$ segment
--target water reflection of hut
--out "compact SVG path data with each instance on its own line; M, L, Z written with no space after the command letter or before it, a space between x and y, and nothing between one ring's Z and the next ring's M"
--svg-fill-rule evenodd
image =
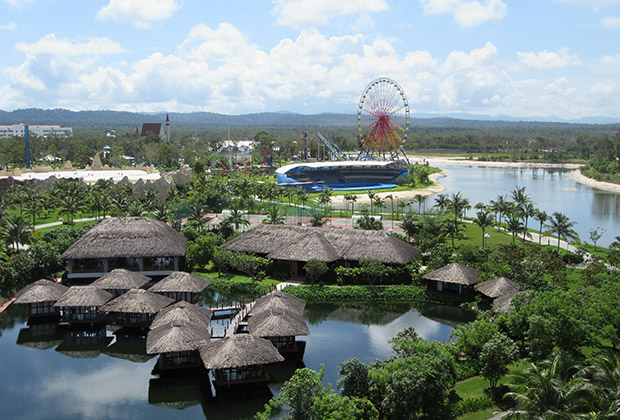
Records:
M152 329L175 323L196 325L208 330L210 326L210 321L212 316L212 312L209 309L183 301L180 301L161 310L154 319L150 327Z
M251 317L264 312L269 312L272 310L282 310L303 315L306 303L304 300L292 295L277 290L267 294L256 301L250 313Z
M447 290L456 291L460 294L471 291L479 278L483 273L476 269L456 262L447 265L423 276L423 279L427 281L430 284L435 284L436 290L441 291Z
M170 304L175 303L173 299L141 289L131 289L131 290L107 303L101 309L116 316L115 324L126 327L131 327L148 328L159 311Z
M106 314L99 308L112 299L112 294L104 290L89 286L72 286L60 297L54 306L60 310L61 317L61 321L72 324L77 323L94 323L101 322Z
M229 337L202 345L199 350L204 366L213 372L212 378L216 386L223 386L237 384L256 383L269 381L264 365L285 360L269 340L246 334L237 334Z
M297 353L299 349L296 343L296 336L306 335L310 334L308 327L303 317L297 313L274 309L269 312L262 312L249 318L248 325L250 335L268 339L278 350L281 353Z
M149 331L147 336L146 347L147 354L160 354L158 365L159 370L165 370L183 368L192 368L200 366L200 358L197 350L199 346L209 341L210 337L208 330L204 327L191 324L173 323L174 324L162 325Z
M28 304L28 317L46 317L58 315L58 310L53 306L56 302L68 289L68 287L42 278L19 291L13 303L18 304Z
M168 376L150 379L148 393L148 402L152 405L180 410L196 405L201 404L203 397L203 393L200 381L197 376L190 376L185 375L181 376Z
M16 343L20 345L38 349L48 349L56 346L63 342L63 335L60 326L55 322L53 323L32 323L29 327L20 329Z
M143 363L150 360L155 356L146 354L146 334L145 334L139 330L121 328L113 333L116 339L113 343L106 348L103 353L111 357L127 360L132 362Z
M114 269L109 273L94 281L91 285L100 289L106 290L112 294L114 298L119 296L125 293L131 289L136 289L140 288L150 281L150 278L141 274L125 269Z
M148 290L169 297L177 301L186 301L192 303L196 303L200 298L200 293L211 283L207 279L184 272L176 271L158 282Z
M105 350L112 340L112 337L107 336L107 332L105 327L91 329L76 329L70 328L66 331L64 339L62 343L54 350L67 356L75 358L96 358Z

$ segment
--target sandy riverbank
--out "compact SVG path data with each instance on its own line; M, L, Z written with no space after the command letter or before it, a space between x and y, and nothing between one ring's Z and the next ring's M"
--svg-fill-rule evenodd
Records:
M620 193L620 185L612 183L604 182L589 178L583 175L579 169L577 169L571 173L570 178L580 184L585 185L589 187L615 193Z

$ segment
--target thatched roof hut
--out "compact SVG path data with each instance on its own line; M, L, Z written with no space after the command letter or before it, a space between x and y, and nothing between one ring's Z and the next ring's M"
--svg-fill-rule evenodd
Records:
M68 289L68 287L58 283L43 279L36 281L19 291L13 303L20 304L28 304L46 302L56 302Z
M421 252L406 242L401 240L385 231L373 231L316 227L303 227L265 224L256 226L246 231L226 244L224 248L235 251L256 253L273 259L293 261L306 261L312 257L327 262L339 260L350 261L358 261L363 258L375 259L387 264L405 264L420 256Z
M156 354L192 351L197 350L200 345L209 342L210 336L208 330L200 326L182 323L175 323L167 325L162 325L156 328L150 330L147 336L146 347L147 354Z
M209 280L202 277L179 271L176 271L164 278L148 289L149 291L157 293L176 292L200 293L210 284Z
M72 286L59 298L54 307L100 307L112 299L112 294L104 290L91 286Z
M495 278L475 285L476 290L486 296L493 299L508 295L511 296L521 291L525 290L523 287L507 278L502 276L502 277Z
M106 290L127 290L140 288L150 281L150 278L139 273L121 268L122 269L114 269L107 274L94 281L91 285L98 288Z
M161 310L157 315L149 328L154 329L163 326L174 324L190 324L198 326L206 330L210 327L210 321L212 316L212 312L209 309L183 301L180 301Z
M484 273L476 269L456 262L447 265L423 276L423 279L446 283L460 284L466 286L470 286L476 284L476 280Z
M283 361L285 359L268 340L247 334L236 334L229 337L202 345L199 349L204 366L208 369L226 369L246 366L261 365Z
M508 313L513 299L516 294L511 294L498 297L493 300L493 311L496 313Z
M250 312L250 316L255 316L265 312L269 312L273 310L282 310L303 316L304 311L306 304L304 300L292 295L277 290L267 294L256 301Z
M102 220L79 239L62 254L62 260L105 258L184 256L187 245L187 239L165 223L145 217L115 217Z
M155 314L165 307L174 303L174 300L164 296L141 289L131 289L126 293L109 302L101 308L107 312L126 313L136 313Z
M282 310L270 310L254 315L248 319L248 323L249 333L254 336L266 338L267 337L281 337L294 336L309 335L310 331L303 317L294 312L289 312Z

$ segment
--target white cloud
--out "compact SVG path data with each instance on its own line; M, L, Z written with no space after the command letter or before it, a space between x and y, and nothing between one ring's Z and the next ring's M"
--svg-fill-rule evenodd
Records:
M590 7L594 9L598 9L607 6L611 5L620 4L620 0L555 0L555 1L563 3L573 4L577 5Z
M507 5L500 0L483 0L479 1L475 0L418 0L423 5L425 13L430 15L439 14L452 14L455 21L460 27L472 27L488 21L496 21L501 20L507 15Z
M0 25L0 30L9 31L14 31L17 29L17 25L16 23L11 21L12 22L5 23L7 24Z
M520 63L525 66L532 69L552 69L572 67L581 65L582 61L578 56L569 54L569 49L565 47L556 52L552 52L545 50L537 53L531 52L517 52L517 56Z
M603 56L600 60L600 70L604 72L620 72L620 54L613 55L609 55Z
M619 29L620 27L620 17L610 16L603 18L601 21L604 27L614 29Z
M19 9L28 7L33 5L36 1L37 0L1 0L5 3L9 4L12 8Z
M345 1L323 0L275 0L276 5L274 9L274 13L278 14L277 23L283 25L299 29L310 27L317 27L326 24L335 17L356 15L361 16L371 13L388 10L388 6L386 0L349 0Z
M29 55L49 54L54 55L68 56L83 55L91 55L114 54L124 52L123 48L117 43L107 38L93 38L86 42L72 42L68 40L58 40L55 34L51 33L40 39L34 43L30 43L20 42L16 44L16 49Z
M441 68L442 73L452 73L484 67L490 65L498 54L497 48L490 42L487 42L483 48L475 49L468 54L461 51L452 51Z
M111 20L122 23L130 23L138 27L147 28L150 26L150 22L169 18L178 10L180 6L177 0L109 0L108 4L97 11L96 17L101 20Z

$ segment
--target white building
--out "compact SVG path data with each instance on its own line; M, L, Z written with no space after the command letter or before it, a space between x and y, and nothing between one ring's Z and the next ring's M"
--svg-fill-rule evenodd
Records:
M42 137L72 137L72 127L62 127L58 125L29 125L29 133L32 135L36 135ZM0 125L0 138L25 137L25 124L19 123L21 124L5 125Z

